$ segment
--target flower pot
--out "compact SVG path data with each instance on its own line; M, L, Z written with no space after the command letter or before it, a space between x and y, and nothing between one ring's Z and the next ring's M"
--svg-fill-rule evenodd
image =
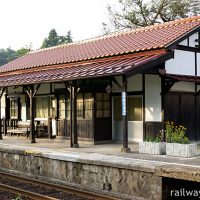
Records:
M155 154L159 155L166 154L166 143L164 142L140 142L139 145L139 153L151 154Z
M197 146L197 144L187 144L171 143L166 143L166 155L180 157L193 157L198 155Z

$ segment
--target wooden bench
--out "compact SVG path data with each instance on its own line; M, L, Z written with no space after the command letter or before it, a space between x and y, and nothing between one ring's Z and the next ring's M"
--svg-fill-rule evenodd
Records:
M8 135L12 137L13 134L17 135L18 137L21 136L26 136L28 139L29 135L30 122L24 121L19 121L17 124L17 128L13 129L11 129L7 130L7 133L10 134Z

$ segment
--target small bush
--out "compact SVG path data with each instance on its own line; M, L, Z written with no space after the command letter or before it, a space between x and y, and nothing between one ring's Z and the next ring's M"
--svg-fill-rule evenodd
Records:
M180 125L175 125L174 122L169 122L169 121L165 123L165 128L166 138L166 142L171 143L175 143L186 144L190 143L189 139L185 136L185 133L187 129L184 126Z

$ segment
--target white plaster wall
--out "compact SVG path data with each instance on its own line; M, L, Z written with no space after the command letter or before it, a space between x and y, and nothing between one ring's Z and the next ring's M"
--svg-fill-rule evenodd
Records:
M200 76L200 53L197 53L197 76Z
M19 87L21 86L15 88L14 86L12 87L8 87L8 94L11 93L9 94L18 93L22 93L23 91L23 87Z
M172 74L190 75L195 75L195 56L194 52L183 51L179 50L175 50L174 53L174 59L171 59L165 62L165 68L167 73Z
M183 40L183 41L178 44L180 45L187 46L187 39Z
M128 79L128 83L127 88L128 92L131 91L142 91L142 75L140 74L133 76L129 78Z
M113 93L116 93L120 92L118 87L117 86L113 81L112 83L112 89ZM116 76L118 77L114 77L122 87L122 76Z
M1 118L5 118L5 109L6 105L5 107L6 103L5 94L3 94L1 100Z
M52 90L54 93L55 89L65 88L65 85L61 83L54 83L56 84L52 84Z
M38 90L37 94L49 94L50 92L50 84L49 83L47 84L41 84L39 89ZM36 85L35 84L34 88L38 87Z
M26 111L26 100L25 95L21 95L20 102L21 100L21 115L22 121L26 121L27 120Z
M161 94L160 96L161 90L161 80L159 76L153 75L145 75L145 106L146 112L145 121L161 121Z
M195 83L189 82L177 82L177 84L176 82L170 90L171 91L180 91L191 92L195 92Z
M194 46L199 43L195 42L195 39L198 39L198 33L195 33L189 37L189 46L192 47L196 47Z
M133 76L129 78L128 77L127 91L129 92L138 91L142 91L142 75L140 74L136 74L138 75ZM115 83L113 81L112 85L113 93L115 93L119 92L119 90ZM122 77L120 76L118 76L114 78L119 82L119 83L122 87Z

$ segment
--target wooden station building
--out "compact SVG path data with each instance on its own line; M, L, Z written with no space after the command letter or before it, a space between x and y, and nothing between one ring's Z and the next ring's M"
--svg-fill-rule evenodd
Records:
M183 19L128 31L120 32L88 40L35 51L28 54L0 67L1 109L0 115L4 122L4 128L11 126L13 121L30 121L30 140L35 143L35 124L47 124L50 137L62 137L70 138L72 148L78 146L78 140L88 140L95 143L116 140L123 141L123 148L128 150L128 141L140 141L150 134L157 134L163 127L164 121L170 120L183 125L187 127L187 134L190 139L196 141L200 140L200 84L200 16Z

